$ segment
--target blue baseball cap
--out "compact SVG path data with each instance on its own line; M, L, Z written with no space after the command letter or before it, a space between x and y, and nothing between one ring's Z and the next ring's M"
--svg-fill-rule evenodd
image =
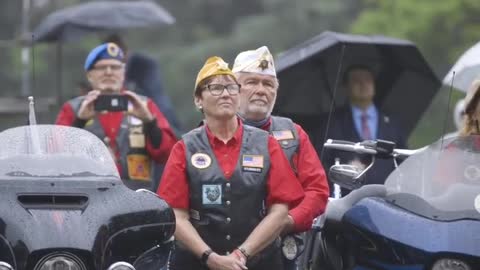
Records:
M89 71L97 61L104 59L116 59L123 62L124 60L124 54L122 50L114 43L104 43L94 48L88 55L85 62L84 69L87 71Z

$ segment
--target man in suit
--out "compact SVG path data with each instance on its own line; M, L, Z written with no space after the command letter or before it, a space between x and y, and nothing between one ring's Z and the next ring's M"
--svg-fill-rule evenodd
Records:
M380 139L395 142L397 148L407 148L404 133L397 123L388 115L383 112L374 104L375 88L375 80L374 73L368 66L358 65L348 67L344 75L343 82L348 91L349 102L348 105L335 111L333 115L332 122L327 138L357 142L365 140L373 140ZM364 168L370 164L371 160L371 156L367 155L361 155L329 149L325 149L323 160L326 168L328 168L335 163L335 159L339 158L340 163L345 164L353 164ZM366 179L366 184L383 184L390 173L394 168L393 160L385 159L376 159L374 166L367 172ZM347 191L342 189L342 196L346 195Z

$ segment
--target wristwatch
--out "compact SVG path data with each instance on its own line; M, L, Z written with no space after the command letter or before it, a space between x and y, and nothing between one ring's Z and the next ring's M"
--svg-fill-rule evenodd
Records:
M201 260L202 264L206 266L207 264L207 263L209 256L214 252L210 249L209 249L205 251L204 251L201 257Z

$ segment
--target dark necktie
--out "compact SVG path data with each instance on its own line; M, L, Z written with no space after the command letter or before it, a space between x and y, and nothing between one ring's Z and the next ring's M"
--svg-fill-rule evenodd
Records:
M365 140L372 140L371 133L368 123L368 116L366 112L362 112L361 119L361 120L362 138Z

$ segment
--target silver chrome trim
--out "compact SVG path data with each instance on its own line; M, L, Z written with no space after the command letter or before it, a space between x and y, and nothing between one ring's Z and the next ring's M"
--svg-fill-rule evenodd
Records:
M113 264L106 270L116 270L117 267L122 266L130 268L130 270L136 270L132 265L126 262L117 262Z
M5 262L0 261L0 270L14 270L13 267L9 264Z
M77 256L74 254L66 252L54 252L44 256L38 261L33 269L35 270L39 270L43 268L44 266L48 267L54 263L55 263L60 260L65 261L67 261L69 265L74 264L74 266L78 269L83 270L87 270L85 263Z

